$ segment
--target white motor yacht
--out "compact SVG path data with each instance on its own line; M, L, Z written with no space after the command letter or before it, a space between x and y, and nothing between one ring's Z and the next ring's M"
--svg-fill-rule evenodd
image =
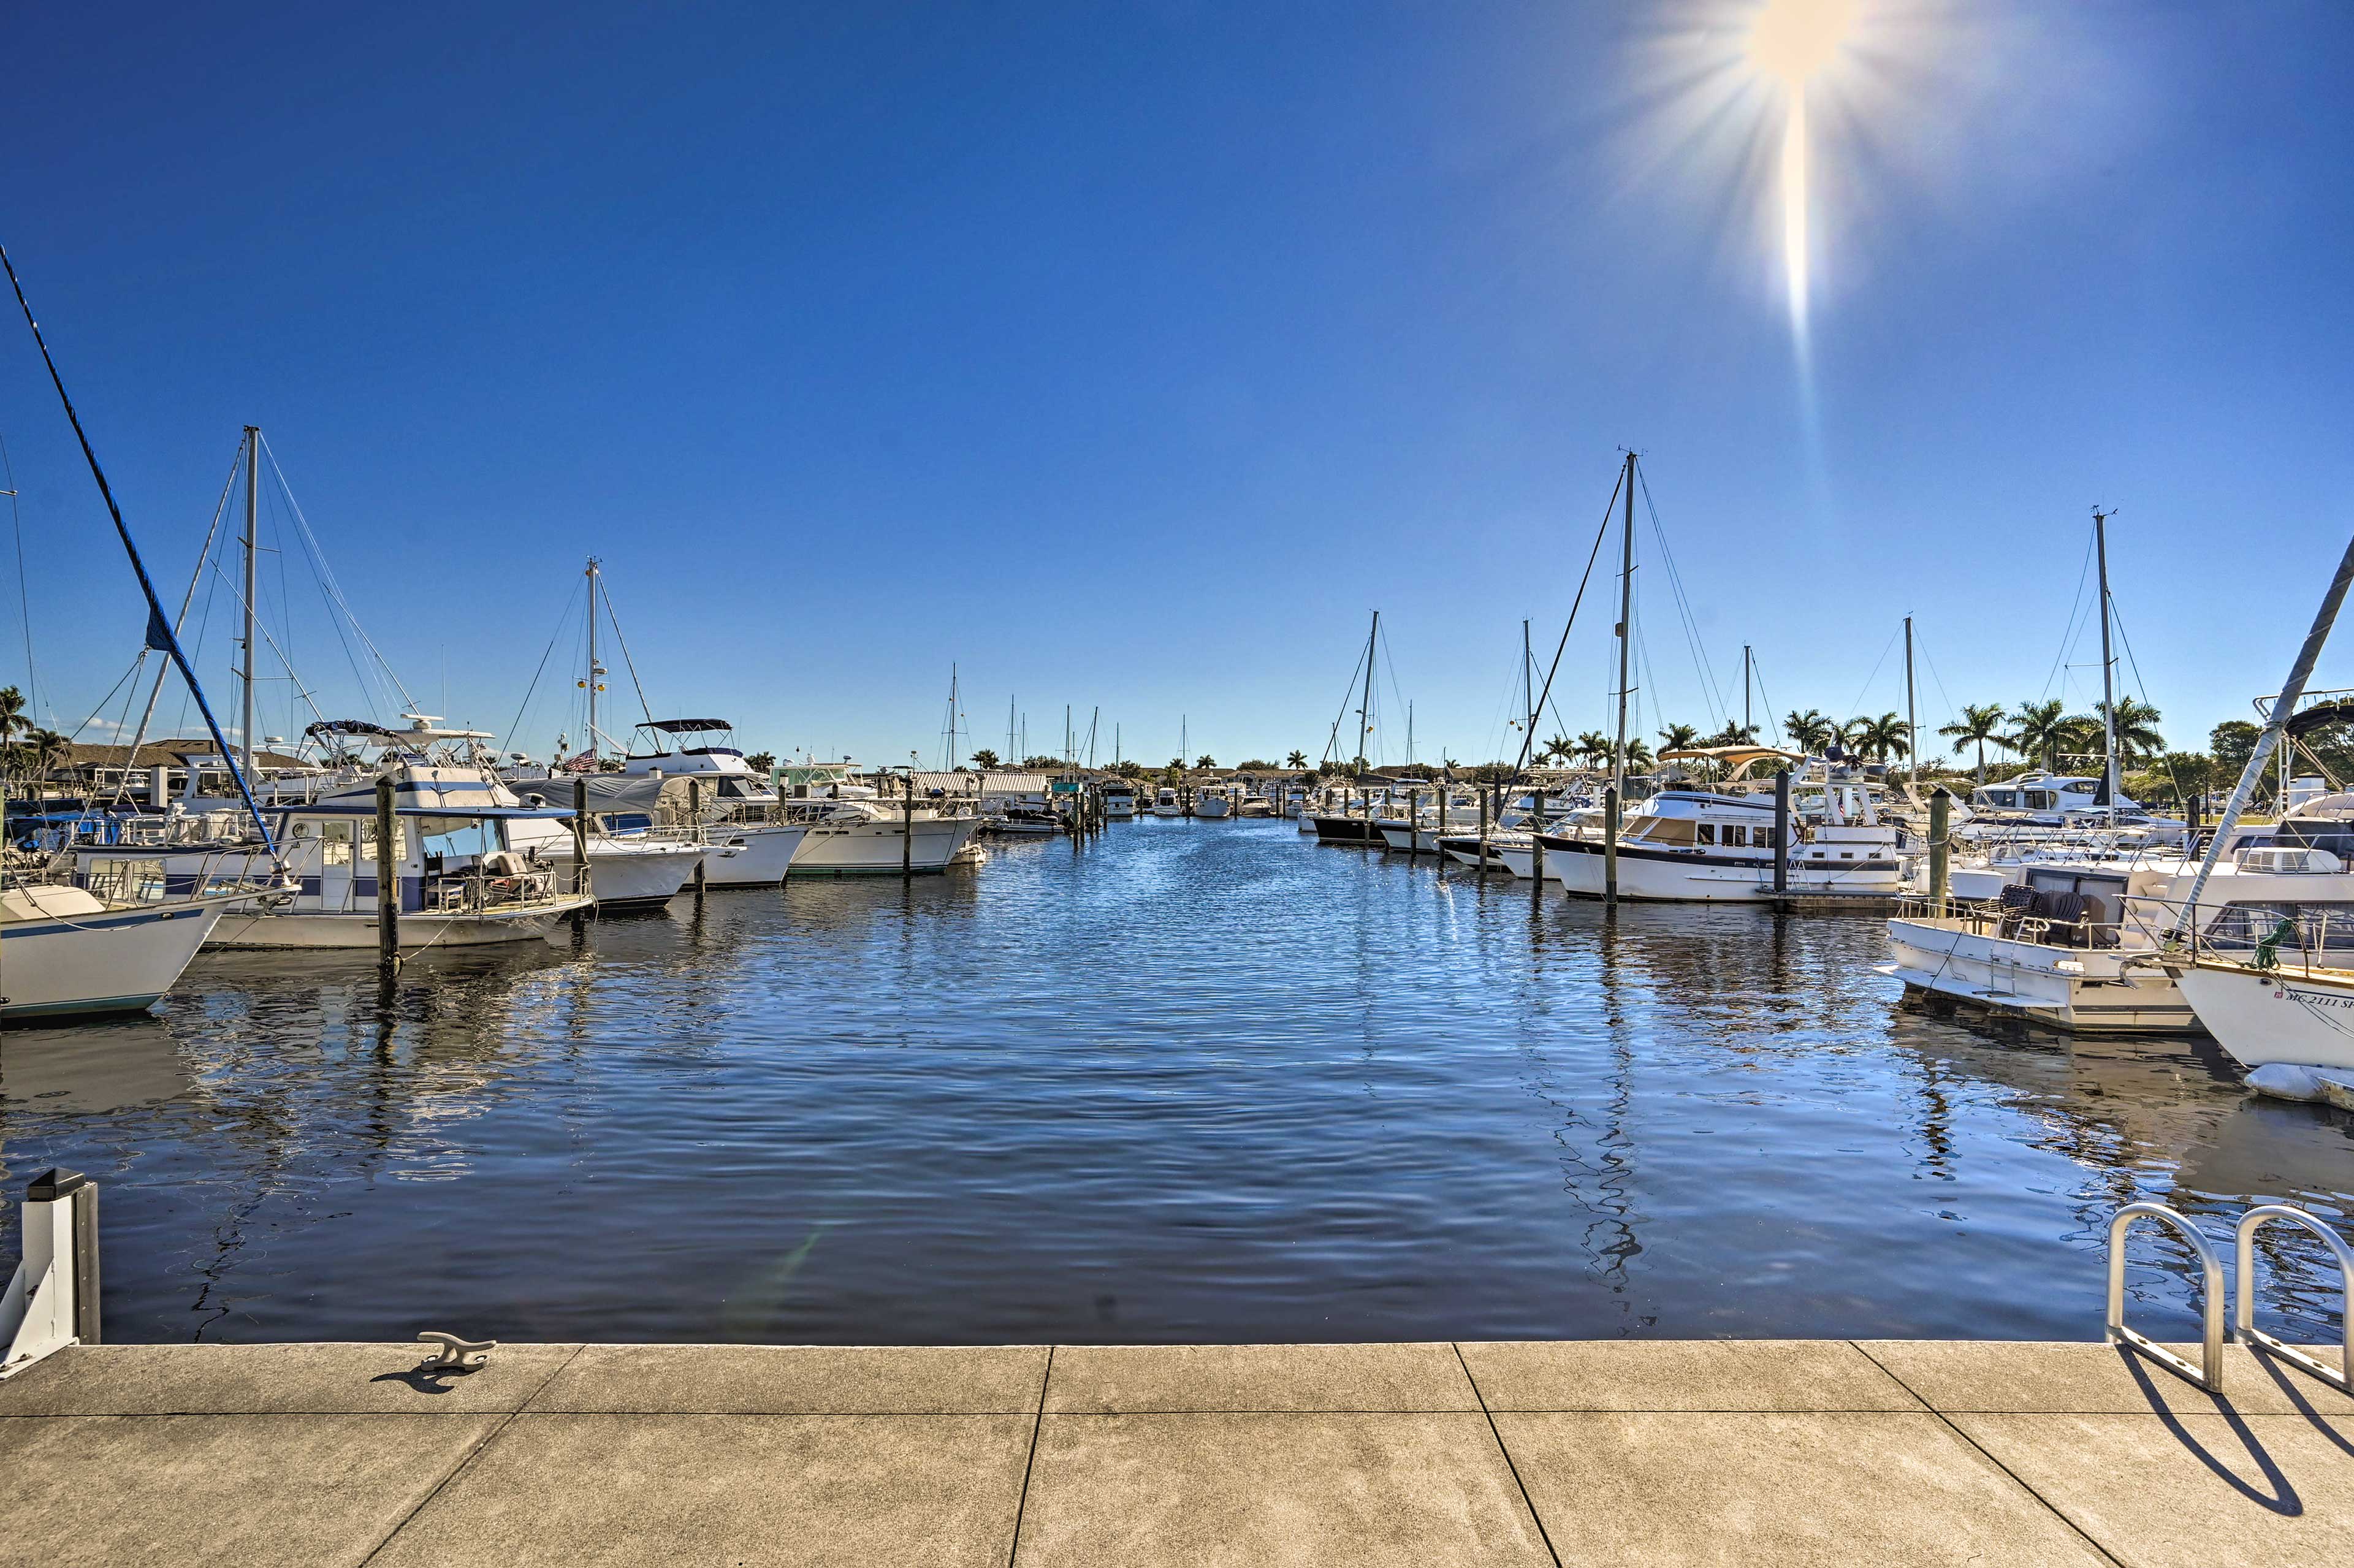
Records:
M2166 962L2173 932L2189 922L2199 954L2227 974L2254 963L2260 948L2288 921L2293 952L2320 969L2354 962L2354 793L2310 800L2214 864L2191 911L2186 906L2200 864L2174 855L2162 860L2033 858L1955 875L1957 893L1942 910L1924 901L1888 923L1893 959L1879 971L1903 981L1910 994L1944 998L2057 1029L2077 1032L2213 1033L2190 990ZM2243 989L2215 981L2219 994Z
M1235 814L1235 802L1228 786L1213 784L1204 787L1196 792L1193 800L1193 813L1197 818L1204 820L1223 820Z
M721 718L645 721L637 730L654 738L646 750L631 749L623 760L623 778L661 778L664 802L688 827L699 829L707 840L705 886L715 889L777 886L795 865L807 829L802 822L782 820L782 803L769 781L752 770L733 741L731 723Z
M1102 792L1106 820L1110 821L1127 821L1135 819L1139 810L1137 795L1133 788L1126 783L1116 780L1105 783Z
M805 832L791 863L791 877L940 873L955 864L978 863L979 856L966 853L982 821L979 812L948 798L914 804L880 798L873 790L829 785L829 794L790 803Z
M1150 810L1150 815L1162 818L1182 818L1184 814L1184 809L1175 788L1162 787L1157 792L1154 803Z
M1776 896L1776 807L1770 795L1674 789L1659 790L1628 820L1617 845L1617 895L1631 902L1766 902ZM1825 781L1814 810L1804 810L1794 801L1784 892L1820 897L1896 898L1902 891L1904 863L1896 826L1881 821L1869 794L1860 785ZM1600 832L1573 835L1541 832L1548 875L1558 875L1569 896L1602 897L1605 894L1606 847Z

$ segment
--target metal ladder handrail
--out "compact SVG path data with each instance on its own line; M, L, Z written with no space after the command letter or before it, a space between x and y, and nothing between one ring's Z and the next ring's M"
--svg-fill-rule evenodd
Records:
M2189 1218L2165 1204L2143 1201L2124 1206L2113 1216L2108 1228L2108 1272L2105 1336L2109 1342L2121 1343L2147 1356L2215 1395L2222 1393L2225 1292L2221 1263L2209 1240ZM2125 1238L2134 1220L2141 1218L2156 1219L2178 1230L2200 1258L2202 1285L2202 1341L2200 1363L2195 1365L2124 1322Z
M2354 1317L2347 1310L2354 1302L2354 1255L2331 1228L2307 1211L2287 1204L2266 1204L2249 1210L2235 1230L2235 1271L2238 1288L2233 1339L2260 1347L2343 1392L2354 1393ZM2337 1369L2274 1336L2253 1327L2255 1283L2253 1242L2257 1233L2265 1224L2277 1220L2290 1221L2320 1237L2335 1258L2340 1271L2341 1362Z

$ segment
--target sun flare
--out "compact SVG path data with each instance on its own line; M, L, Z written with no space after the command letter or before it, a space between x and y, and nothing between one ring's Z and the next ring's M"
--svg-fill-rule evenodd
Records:
M1809 82L1833 63L1853 29L1858 0L1767 0L1755 16L1745 53L1752 69L1779 84L1786 101L1779 164L1782 213L1782 248L1791 323L1801 354L1805 351L1811 284L1810 190L1807 98Z

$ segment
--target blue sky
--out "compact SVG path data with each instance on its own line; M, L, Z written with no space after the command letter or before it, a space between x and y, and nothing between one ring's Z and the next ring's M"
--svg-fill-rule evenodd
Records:
M2097 689L2095 643L2063 650L2094 502L2114 505L2113 580L2140 680L2182 745L2276 684L2349 528L2351 13L2328 0L2238 6L1865 3L1851 45L1812 89L1810 383L1795 354L1778 238L1776 101L1742 65L1746 5L1379 5L708 6L659 16L627 6L37 10L11 29L5 239L158 578L183 586L246 422L260 423L363 624L429 709L504 732L555 638L519 746L543 754L566 721L578 628L557 635L585 554L599 554L654 707L733 716L751 745L888 761L937 752L951 660L978 742L1001 746L1010 693L1044 749L1070 704L1152 761L1190 741L1222 759L1321 747L1373 607L1425 754L1495 755L1525 616L1557 637L1624 446L1637 447L1715 681L1737 707L1741 644L1753 642L1773 710L1901 707L1900 618L1917 618L1925 726L1961 703ZM0 429L16 477L43 717L78 724L128 667L143 618L27 339L0 355ZM1645 725L1715 716L1644 516ZM289 635L321 709L364 706L298 556L285 556ZM1588 604L1556 691L1565 728L1605 727L1609 609ZM203 655L213 695L232 702L220 592ZM14 595L0 593L0 679L24 677ZM294 711L282 679L262 688L273 731ZM2354 684L2342 652L2317 683Z

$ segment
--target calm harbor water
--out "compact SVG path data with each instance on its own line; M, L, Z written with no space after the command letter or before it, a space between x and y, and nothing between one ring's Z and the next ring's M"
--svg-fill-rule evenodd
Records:
M407 1338L425 1326L509 1339L878 1342L1329 1340L1646 1335L2098 1337L2105 1216L2141 1196L2175 1202L2221 1237L2250 1202L2292 1200L2342 1222L2354 1183L2354 1118L2253 1097L2205 1043L2068 1044L1989 1033L1897 1011L1877 919L1643 906L1616 916L1402 857L1319 847L1287 823L1140 821L1076 853L1066 841L1002 847L978 874L729 894L524 949L413 963L387 1008L366 959L207 955L154 1019L0 1036L0 1171L11 1203L31 1173L61 1163L103 1181L105 1333L123 1341ZM2335 1334L2335 1277L2274 1226L2270 1316L2315 1339ZM2151 1328L2192 1334L2192 1293L2156 1237L2136 1243L2137 1311Z

